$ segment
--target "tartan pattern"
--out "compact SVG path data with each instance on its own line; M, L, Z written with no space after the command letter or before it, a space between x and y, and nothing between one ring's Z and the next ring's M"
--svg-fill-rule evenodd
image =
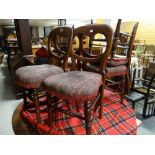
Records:
M55 74L59 74L64 72L62 68L52 65L46 64L42 65L37 65L22 67L18 69L17 70L15 74L16 76L16 83L21 87L27 88L28 89L35 88L39 88L43 80L48 77Z
M112 59L108 59L106 65L107 63L107 67L113 67L127 64L128 63L128 59L126 58L110 58Z
M73 72L68 72L51 76L47 78L44 80L42 85L45 90L51 94L56 96L59 98L68 99L73 101L77 103L81 101L83 102L87 100L92 99L98 94L99 88L102 84L102 76L99 74L90 72L82 71L71 71Z
M105 90L105 96L110 94L110 97L103 100L103 118L100 120L97 116L92 123L92 134L95 135L134 135L137 133L137 129L135 113L132 108L125 99L123 103L124 104L118 103L112 103L120 98L121 97L108 90ZM50 129L47 125L48 120L47 117L48 116L47 111L45 112L41 112L41 118L44 122L44 125L37 124L36 121L36 117L34 112L22 111L22 115L32 126L36 128L37 131L41 134L63 135L84 135L86 134L84 121L79 120L78 118L72 117L66 114L59 112L56 113L56 119L54 122L53 128ZM83 110L80 107L81 111Z

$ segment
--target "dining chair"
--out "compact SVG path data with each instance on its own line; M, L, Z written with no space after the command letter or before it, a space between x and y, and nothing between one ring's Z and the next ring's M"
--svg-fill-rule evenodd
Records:
M79 45L78 49L72 51L72 71L48 77L43 82L43 88L47 91L48 95L48 103L50 108L49 113L49 125L52 129L53 125L54 113L57 111L64 113L77 118L84 121L85 123L86 134L91 134L91 123L96 115L94 114L98 114L101 119L102 111L102 103L104 95L105 81L106 77L105 76L106 65L106 61L111 50L112 42L112 38L113 32L111 27L107 25L103 24L91 24L83 26L74 29L73 34L74 38L76 37L79 41ZM104 53L103 53L97 57L91 58L87 57L84 53L83 40L86 35L89 39L93 35L97 35L95 34L100 34L105 38L106 42L106 47ZM97 62L100 61L99 73L96 73L85 71L83 66L91 62ZM73 111L70 107L71 104L76 106L76 111ZM82 113L79 112L79 107L82 108ZM64 109L65 105L69 105L67 109L65 107Z
M131 98L131 93L134 94L132 93L136 94L135 93L139 94L139 96L144 97L140 99L144 99L143 114L142 114L144 119L145 118L146 118L150 116L155 115L155 97L154 99L155 95L155 64L154 62L150 62L149 64L149 68L147 69L145 74L144 77L145 78L135 78L135 74L136 70L135 68L133 79L131 90L129 94L128 93L127 98ZM134 107L134 105L137 101L133 104Z
M130 89L130 73L131 55L133 49L133 45L136 34L136 33L138 26L138 22L135 23L131 34L125 33L120 32L121 23L121 19L119 19L117 24L116 29L113 36L113 41L111 53L110 53L106 63L106 80L107 82L106 87L111 89L113 91L117 92L117 94L120 94L121 99L121 103L123 103L123 101L124 95L128 93ZM87 64L86 69L89 71L99 72L99 62L97 63L91 63ZM120 49L122 53L126 53L125 54L123 57L116 55L116 52Z
M110 69L115 68L119 68L115 70L119 71L118 72L117 76L122 76L123 74L123 70L122 68L124 67L125 76L123 76L123 80L120 80L120 82L122 81L124 84L125 85L121 87L120 91L121 90L125 91L120 93L122 94L127 94L129 92L131 85L130 69L131 65L131 57L134 45L134 41L136 36L136 34L138 27L138 22L135 22L131 33L132 34L120 32L117 31L118 26L120 30L120 20L118 20L118 25L116 29L116 34L118 34L114 36L117 38L118 36L118 40L115 41L115 38L113 45L116 44L117 44L112 50L112 56L107 62L107 67ZM110 77L115 77L115 75ZM122 95L122 96L123 97L125 95ZM125 88L123 89L122 87L123 87ZM118 43L115 43L116 42Z
M41 84L44 79L52 75L57 74L63 73L66 70L68 57L70 52L71 52L72 44L73 31L72 28L68 27L58 27L51 31L50 35L49 33L48 42L48 48L50 56L50 64L36 65L23 67L19 68L16 72L16 82L23 90L24 110L27 110L29 102L27 99L29 95L28 93L27 95L27 91L30 91L33 102L35 106L36 113L37 123L41 123L40 113L39 104L39 99L38 92L41 87ZM60 42L61 44L63 43L63 39L65 39L66 47L67 47L65 51L63 51L61 50L62 44L60 47Z

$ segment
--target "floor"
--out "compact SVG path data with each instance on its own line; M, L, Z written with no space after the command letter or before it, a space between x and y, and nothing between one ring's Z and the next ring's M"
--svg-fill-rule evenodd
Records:
M4 58L3 63L0 67L0 135L14 135L14 132L12 128L12 117L13 113L18 105L20 104L22 100L17 100L15 95L14 90L11 79L10 74L7 68L6 58L5 60ZM155 134L155 116L148 119L143 120L140 114L142 110L142 105L138 104L136 107L137 118L141 120L142 122L142 123L138 129L138 135L151 135Z

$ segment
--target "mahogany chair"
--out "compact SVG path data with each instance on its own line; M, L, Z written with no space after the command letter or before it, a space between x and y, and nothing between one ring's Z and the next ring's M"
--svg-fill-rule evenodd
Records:
M48 49L50 53L50 64L36 65L23 67L19 68L16 72L16 81L19 86L23 89L24 109L25 111L28 107L29 102L27 99L29 95L28 96L27 91L29 91L32 93L31 96L33 100L34 106L35 104L36 113L37 123L41 123L40 113L39 104L39 98L38 94L40 87L41 89L41 84L44 79L52 75L57 74L63 73L66 70L68 57L70 52L71 52L72 44L73 31L72 28L66 27L57 27L49 34L48 41ZM62 42L65 37L66 45L66 50L64 51L62 51L60 45L60 40L62 44Z
M99 112L99 116L101 119L102 111L102 101L104 96L103 92L105 87L105 79L106 61L111 50L112 42L112 37L113 33L111 28L107 25L101 24L90 24L92 25L87 25L79 27L74 30L74 37L77 37L79 41L79 47L77 50L73 50L72 55L72 71L49 77L44 80L43 85L44 89L48 92L48 103L50 108L49 111L49 125L52 129L53 123L53 116L55 111L59 111L80 119L85 121L86 134L91 134L91 123L95 114ZM105 52L98 56L99 57L90 58L83 54L85 49L83 47L83 40L85 36L89 37L96 34L102 34L105 38L107 45L105 49ZM84 65L93 62L97 62L100 61L99 73L96 73L84 71ZM69 108L69 104L74 104L77 110L75 111ZM79 111L79 107L83 109L81 114ZM68 105L67 109L64 108L64 105Z
M111 58L108 59L107 63L107 67L112 69L114 67L118 67L117 71L118 71L118 76L124 75L119 72L119 70L123 70L121 68L126 67L126 69L124 68L125 76L125 80L124 78L125 85L124 92L126 95L129 91L131 86L130 69L131 61L131 57L134 45L134 42L138 26L139 23L137 22L135 22L131 33L132 34L120 32L121 23L121 19L119 19L117 25L116 30L114 36L112 49L111 54ZM122 91L122 88L121 89Z
M119 19L117 24L116 29L114 34L113 39L112 49L109 57L106 63L106 80L107 82L106 87L111 89L112 90L117 92L117 94L122 94L120 95L121 99L121 103L123 103L123 99L125 94L129 92L130 86L130 74L129 70L131 62L131 55L133 47L133 45L137 29L138 25L138 22L135 23L131 34L121 33L120 30L121 23L121 19ZM87 64L86 69L86 70L95 72L99 72L99 62L97 63L91 63ZM116 57L115 58L115 54L118 49L120 49L123 51L121 52L126 51L126 56L122 58ZM91 57L90 53L89 56L87 53L87 56Z

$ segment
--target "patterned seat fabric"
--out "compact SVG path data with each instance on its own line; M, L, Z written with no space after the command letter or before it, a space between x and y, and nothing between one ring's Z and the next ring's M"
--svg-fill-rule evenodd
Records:
M107 67L113 67L127 64L128 63L128 59L126 58L111 58L113 59L108 59L107 62Z
M127 72L127 67L124 65L120 65L122 66L108 67L106 69L106 76L109 77L122 76L126 74ZM86 66L86 70L89 71L91 71L97 73L99 72L99 66L90 64L87 64Z
M58 97L65 99L73 100L75 102L83 102L87 100L92 99L98 94L99 88L102 84L102 76L99 74L89 72L81 71L82 72L77 71L74 71L70 72L51 76L45 79L43 83L43 88L53 95L55 95Z
M46 64L44 65L37 65L22 67L17 70L15 74L16 74L16 81L19 86L30 89L31 88L39 88L41 84L42 81L46 78L52 75L62 73L64 72L62 68L52 65Z
M107 72L106 76L109 77L122 76L127 74L127 67L123 65L121 66L111 67L107 67Z

